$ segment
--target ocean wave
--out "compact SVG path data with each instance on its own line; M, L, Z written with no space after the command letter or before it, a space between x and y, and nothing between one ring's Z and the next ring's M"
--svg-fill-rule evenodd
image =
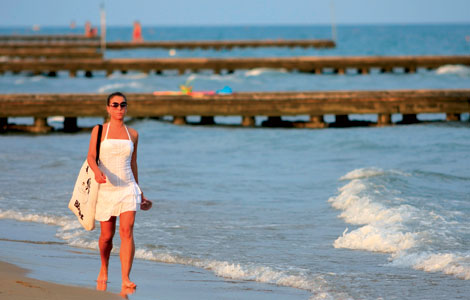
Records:
M248 77L260 76L261 75L267 73L287 73L287 70L282 68L278 69L268 68L256 68L245 72L245 76Z
M411 267L417 270L421 270L427 272L441 272L447 275L452 275L458 278L466 280L470 280L470 254L440 253L411 253L413 254L399 255L392 260L391 265L400 266Z
M0 219L9 219L24 222L31 222L40 223L48 225L55 225L67 230L79 228L80 226L79 222L69 217L57 216L44 215L40 214L24 213L12 210L0 210Z
M443 217L433 210L429 211L422 207L418 208L407 204L403 204L403 199L388 199L393 192L401 192L391 190L381 184L373 183L381 180L376 176L411 176L404 172L392 170L388 171L376 168L355 169L339 179L351 181L338 189L339 194L328 200L334 208L341 210L340 216L347 223L361 226L351 231L347 228L333 243L334 248L340 248L387 253L391 253L391 265L406 266L427 272L440 272L466 280L470 279L470 255L460 255L456 253L441 254L431 247L436 240L440 246L455 240L452 236L442 236L441 232L448 232L444 229L435 230L450 223ZM444 237L448 241L441 241Z
M352 299L344 293L334 293L330 291L325 291L327 284L321 275L311 276L300 274L291 274L282 270L277 270L267 266L251 265L245 265L223 261L188 258L166 253L160 253L144 249L136 249L135 256L136 258L164 263L170 263L175 264L188 265L204 269L212 272L217 276L228 279L253 281L306 290L312 292L313 296L310 299Z
M470 67L469 67L462 65L445 65L436 69L435 72L436 74L441 75L452 74L457 75L463 77L469 77L470 75Z
M217 276L229 279L254 281L288 287L307 290L313 293L311 299L352 299L347 294L327 290L327 282L323 279L321 275L311 276L300 274L292 274L282 270L277 270L270 267L254 265L245 265L224 261L197 259L169 253L163 253L142 248L137 248L135 252L135 258L164 263L187 265L205 269L212 272ZM33 222L56 226L60 227L55 236L65 241L67 245L78 248L99 250L98 239L90 239L85 236L89 233L83 229L77 220L73 217L62 217L18 212L13 210L0 210L0 219L10 219L25 222ZM114 247L112 253L119 253L119 247Z
M356 179L368 178L373 177L385 175L389 174L393 174L403 176L410 176L410 174L402 171L396 170L390 170L386 171L380 168L370 167L372 168L364 168L356 169L352 171L341 177L340 178L341 181Z
M355 230L347 234L348 228L344 231L342 236L336 239L332 245L336 248L342 248L387 253L396 253L410 248L416 245L414 234L408 232L406 233L384 227L370 225L366 225Z

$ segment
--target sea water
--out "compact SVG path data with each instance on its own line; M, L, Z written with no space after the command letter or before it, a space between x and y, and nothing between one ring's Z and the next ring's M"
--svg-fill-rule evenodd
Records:
M310 291L312 299L468 299L470 274L470 126L467 113L461 122L434 122L404 126L310 130L288 129L244 128L229 125L240 123L240 117L217 117L216 121L230 126L178 126L155 120L129 120L128 125L139 131L139 177L142 190L155 203L151 211L138 213L135 230L136 258L151 265L156 262L176 263L204 269L224 278L255 281ZM109 78L99 72L91 79L82 77L72 78L61 72L57 78L6 74L0 77L0 93L107 93L117 90L125 92L151 92L157 90L177 90L179 85L190 79L195 90L211 90L229 86L235 91L371 90L376 89L469 88L470 70L463 66L445 66L433 71L421 70L415 74L315 75L265 69L238 71L229 75L164 73L160 76L137 73L115 74ZM89 133L66 134L54 133L47 135L5 134L0 136L0 219L49 224L59 240L73 247L97 250L98 231L84 232L66 207L76 176L88 149ZM176 57L205 56L384 55L466 55L470 53L470 43L464 38L470 34L470 25L371 25L367 26L339 26L337 49L295 49L269 48L226 51L176 50ZM330 38L330 28L321 26L248 27L208 27L200 29L182 27L144 28L144 39L205 39ZM107 52L107 57L170 57L168 50L136 50ZM111 28L107 29L109 40L128 40L131 28ZM422 120L444 120L445 114L417 115ZM94 118L79 119L79 125L90 126L103 120ZM1 33L28 32L23 28L3 28ZM66 32L67 28L45 29L43 33ZM376 116L353 115L354 119L372 119ZM50 117L50 124L58 128L63 125ZM16 118L9 122L32 122L26 118Z

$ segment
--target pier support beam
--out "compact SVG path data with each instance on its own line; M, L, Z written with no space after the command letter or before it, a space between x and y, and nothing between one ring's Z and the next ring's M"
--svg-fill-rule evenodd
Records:
M380 69L380 72L383 73L391 73L393 72L393 68L391 67L384 67Z
M46 133L52 131L52 127L48 126L47 122L47 118L43 118L37 117L34 120L34 125L30 127L30 132L39 133Z
M405 73L416 73L416 67L405 67L404 70Z
M347 125L349 123L349 119L348 115L336 115L335 118L335 123L338 125Z
M113 72L113 70L107 69L106 72L106 77L108 77L112 76Z
M200 123L202 125L213 125L215 124L214 117L212 116L201 116Z
M184 116L174 116L173 119L173 124L178 125L183 125L187 124L186 119L186 117Z
M309 122L304 123L304 128L323 128L327 127L327 125L324 121L324 117L321 115L317 115L313 116L313 114L310 118ZM295 126L294 124L294 127L301 127L299 126Z
M418 123L417 115L415 114L403 114L403 118L401 122L401 123L405 124L409 124Z
M64 132L74 132L78 131L77 120L77 118L75 117L65 117L64 120Z
M377 125L380 126L385 126L390 125L392 124L391 119L391 114L378 114L378 118Z
M92 78L92 72L90 71L85 71L85 77L88 78Z
M77 73L78 72L74 70L70 70L69 73L69 77L71 78L75 78Z
M250 127L255 126L256 123L255 118L254 116L243 116L242 119L242 126L246 127Z
M461 115L457 113L447 113L446 116L446 120L449 121L460 121L461 119Z
M0 118L0 132L5 131L7 130L8 122L8 118Z

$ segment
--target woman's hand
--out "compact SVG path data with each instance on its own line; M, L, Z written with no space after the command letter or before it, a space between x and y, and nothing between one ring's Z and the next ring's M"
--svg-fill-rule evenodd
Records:
M145 197L144 196L142 193L142 200L140 206L141 210L145 210L143 211L149 210L152 206L152 202Z
M106 183L106 177L102 171L98 171L100 172L95 173L95 178L96 182L100 184L105 183Z

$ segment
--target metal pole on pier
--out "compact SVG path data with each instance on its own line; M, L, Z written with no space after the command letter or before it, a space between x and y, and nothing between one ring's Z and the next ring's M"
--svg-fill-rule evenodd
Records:
M100 38L101 44L101 49L102 55L104 55L106 48L106 15L104 6L104 2L102 2L100 6L101 26L101 40Z
M336 43L336 36L337 38L336 30L335 17L335 13L334 0L330 0L330 12L331 16L332 30L332 38Z

